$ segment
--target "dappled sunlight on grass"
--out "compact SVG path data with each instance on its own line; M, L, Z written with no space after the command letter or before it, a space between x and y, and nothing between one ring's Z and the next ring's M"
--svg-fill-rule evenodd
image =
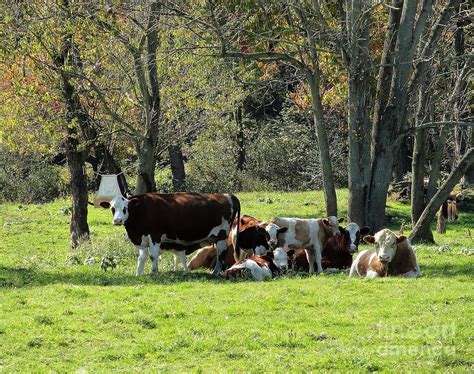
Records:
M450 223L446 235L434 235L438 245L416 245L415 249L424 276L419 279L386 278L373 280L348 278L347 273L311 275L291 272L282 277L263 282L242 279L230 281L213 277L206 270L185 274L181 271L173 272L173 258L169 253L161 256L158 276L149 276L150 262L146 264L145 275L135 278L136 252L126 237L124 227L112 227L110 210L89 209L91 241L70 252L68 245L69 216L61 211L68 201L58 201L51 204L33 205L3 204L0 211L0 371L14 372L135 371L260 371L264 372L332 370L345 371L454 371L471 370L474 364L470 355L473 293L473 257L462 253L463 249L474 249L468 230L474 222L472 213L461 212L459 221ZM268 221L276 216L322 217L325 211L322 191L296 193L239 193L243 212ZM409 205L389 201L390 228L398 230L405 219L409 231ZM105 272L100 269L100 257L111 254L117 260L117 268ZM347 190L338 191L341 216L346 214Z

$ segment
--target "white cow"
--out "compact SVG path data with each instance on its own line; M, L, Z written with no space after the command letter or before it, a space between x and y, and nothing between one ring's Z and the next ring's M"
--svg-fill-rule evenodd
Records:
M279 217L275 219L270 223L265 225L269 238L269 246L274 247L277 245L285 250L291 248L304 248L306 253L309 265L309 274L314 273L314 263L316 260L317 270L318 273L322 272L321 257L322 249L330 237L336 235L340 235L339 224L344 219L331 216L326 219L304 219Z

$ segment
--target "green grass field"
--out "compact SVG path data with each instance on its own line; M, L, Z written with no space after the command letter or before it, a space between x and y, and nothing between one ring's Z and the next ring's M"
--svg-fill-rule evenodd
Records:
M91 208L89 220L93 240L72 254L68 249L68 216L60 213L67 200L45 205L4 204L0 206L0 372L108 372L112 371L221 372L300 372L326 370L378 371L395 372L415 371L470 372L474 370L473 256L462 254L462 249L474 249L474 244L468 229L474 227L474 214L461 212L459 221L450 224L447 235L435 236L438 245L416 245L415 249L424 277L414 280L391 278L369 280L348 278L346 274L308 276L304 274L294 274L264 282L214 280L206 271L187 274L171 272L172 257L168 255L160 262L160 273L155 279L147 275L137 278L133 276L136 262L133 246L126 240L124 228L111 226L111 212ZM239 193L244 212L266 220L277 216L322 217L324 208L322 192L298 193ZM103 272L98 264L81 265L86 257L104 254L112 253L121 261L114 271ZM408 220L409 204L389 202L390 227L398 230L403 220ZM338 191L341 216L346 214L347 191Z

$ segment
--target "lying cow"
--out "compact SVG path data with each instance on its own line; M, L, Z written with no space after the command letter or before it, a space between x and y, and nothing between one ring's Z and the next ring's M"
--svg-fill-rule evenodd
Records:
M248 259L242 260L236 263L223 273L226 279L241 277L246 270L250 270L253 278L260 281L278 275L283 271L288 269L288 255L292 255L292 253L288 253L281 248L278 248L273 251L269 251L264 255L260 256L254 255L250 256Z
M222 269L221 254L227 249L227 239L233 222L236 217L240 222L240 204L238 199L232 195L219 194L173 193L169 194L147 193L148 194L137 195L127 199L122 196L117 196L109 203L104 202L100 205L106 208L110 206L113 214L113 225L124 225L129 238L139 250L139 254L136 275L142 275L146 259L149 253L152 263L152 275L158 272L158 260L162 245L181 250L185 261L185 248L215 243L218 255L213 275L218 275Z
M217 255L217 251L214 245L213 245L200 248L191 259L187 265L188 270L192 271L201 268L207 268L211 270L215 268L216 261ZM233 247L229 245L226 250L222 255L222 260L225 268L227 269L232 266L235 262Z
M366 226L361 229L359 227L356 223L349 223L346 228L339 227L340 232L340 236L334 236L328 239L326 244L323 248L321 261L323 270L329 269L345 269L351 267L353 254L357 252L359 245L361 236L367 235L370 232L370 228ZM294 256L290 260L292 268L296 271L309 271L309 265L305 250L302 248L295 250Z
M421 275L415 254L408 239L404 236L398 236L388 229L383 229L375 234L375 236L364 236L364 242L375 244L375 248L360 252L352 264L349 275L350 277L359 276L371 278L400 275L407 278L415 278Z
M230 267L237 261L243 260L245 257L253 255L263 255L270 249L267 240L267 234L265 228L260 226L261 222L253 217L244 214L240 219L238 239L239 253L236 253L237 258L233 260L234 252L234 244L237 239L237 220L233 221L232 229L227 241L227 250L222 254L224 264L226 268ZM213 246L201 248L193 257L188 264L189 270L194 270L200 268L210 268L215 266L216 256L216 250Z
M339 222L342 222L343 218L339 219L331 215L328 219L323 219L276 218L272 223L267 225L266 229L270 238L269 243L272 245L278 244L278 246L287 250L291 247L298 248L304 248L308 259L310 274L314 273L314 264L316 261L317 271L319 273L323 270L321 260L321 252L329 238L335 235L340 235L339 226Z

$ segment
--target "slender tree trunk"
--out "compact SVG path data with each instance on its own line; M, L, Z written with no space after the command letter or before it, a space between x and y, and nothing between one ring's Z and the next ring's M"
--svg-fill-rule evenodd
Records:
M446 180L424 210L416 224L410 236L411 241L414 242L424 240L433 241L431 230L431 223L436 213L442 204L448 197L450 193L465 172L474 162L474 148L470 148L450 174ZM431 233L431 240L430 239L430 235Z
M133 55L135 72L143 99L144 105L144 125L145 133L136 146L138 157L137 184L135 188L135 194L139 194L156 191L155 175L156 157L155 153L159 132L159 126L161 105L160 84L158 79L157 60L157 52L160 41L158 35L158 25L162 3L158 1L155 1L150 4L150 10L146 27L145 33L142 37L145 42L140 44L140 49L136 49L129 44L128 47Z
M68 164L68 168L70 173L70 187L72 199L72 211L70 225L70 233L71 247L76 248L80 241L89 239L90 234L87 220L88 216L88 200L87 177L85 173L84 154L77 151L78 144L76 140L69 137L66 141L66 152Z
M442 162L443 156L448 134L448 130L447 125L441 128L438 140L436 142L431 161L431 167L426 196L425 201L429 202L432 198L436 192L439 179L440 179Z
M427 129L421 129L416 131L414 145L412 161L412 173L411 196L411 208L412 224L415 225L419 218L425 207L424 180L426 156L425 145L427 138Z
M315 73L308 72L309 77L308 82L310 87L312 104L313 115L318 141L320 161L323 175L323 186L325 195L326 213L329 216L337 216L337 199L335 190L328 142L326 130L324 124L324 117L320 94L319 91L320 83L319 70L315 67Z
M155 156L155 144L153 140L149 138L144 138L137 147L138 161L137 183L133 194L141 194L156 191L155 172L156 159Z
M245 150L245 138L243 122L242 113L242 107L240 106L234 111L234 118L236 122L238 128L237 137L238 148L237 163L237 170L241 172L243 171L246 157Z
M425 172L425 167L427 156L427 147L426 145L428 133L428 129L417 129L414 135L414 141L412 157L412 173L411 196L411 216L413 226L417 222L426 205L425 194L424 182ZM429 103L429 96L423 94L424 89L420 89L418 95L418 104L415 122L415 128L421 125L427 116Z
M348 87L348 107L349 149L349 191L348 212L349 220L363 226L367 224L367 208L368 192L370 181L370 144L366 138L366 134L370 133L370 123L368 110L369 106L370 84L370 68L369 37L370 21L367 10L369 3L364 1L356 0L350 2L347 21L347 34L350 39L350 58L348 69L349 82Z
M172 175L173 189L175 192L182 191L186 191L186 181L185 168L183 156L179 143L174 145L170 145L168 149L170 159L170 163Z

